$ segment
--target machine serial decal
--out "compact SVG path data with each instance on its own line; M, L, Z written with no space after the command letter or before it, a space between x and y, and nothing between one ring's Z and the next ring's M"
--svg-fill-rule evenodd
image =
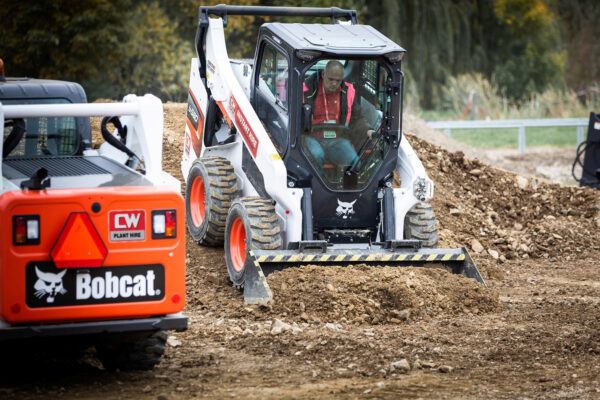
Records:
M241 111L233 95L230 98L229 104L234 114L235 122L250 151L255 158L256 156L259 142L256 136L252 130L244 115Z

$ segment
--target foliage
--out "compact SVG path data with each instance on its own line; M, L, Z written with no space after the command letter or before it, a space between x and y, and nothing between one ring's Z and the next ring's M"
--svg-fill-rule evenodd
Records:
M443 90L442 99L443 109L450 111L451 115L445 114L444 119L460 119L467 107L467 102L471 101L468 117L472 119L507 119L530 118L560 118L573 117L586 118L589 114L589 105L582 104L577 98L576 93L561 86L550 86L542 92L530 95L527 99L517 102L501 95L495 80L488 81L480 74L467 74L449 78ZM600 107L600 99L596 99L596 103L592 107Z
M559 33L556 20L542 0L495 0L494 9L500 23L502 35L498 35L498 59L499 63L495 70L498 85L508 96L514 99L521 100L534 93L542 92L551 82L555 82L561 78L564 71L564 62L565 56L562 52L558 51Z
M599 94L597 90L598 85L593 86L593 82L600 82L600 39L600 23L598 23L598 0L555 0L557 13L560 17L562 39L568 52L565 77L567 83L570 87L579 92L580 100L587 101L591 98L597 98Z
M409 0L340 0L334 6L357 9L360 23L373 25L408 50L404 63L408 106L412 108L437 108L448 103L446 85L452 85L451 77L476 73L493 83L486 90L496 90L509 102L528 102L533 95L561 82L566 67L566 81L578 89L588 89L591 82L600 82L598 54L600 42L594 40L600 29L594 18L595 0L445 0L431 1ZM166 100L185 100L190 58L194 56L199 3L195 0L41 0L34 2L4 0L0 11L2 43L0 53L5 62L8 75L74 80L82 83L92 100L99 97L117 98L126 93L153 93ZM230 16L225 33L230 57L253 57L259 25L271 21L302 22L329 22L304 18L247 17ZM238 0L238 5L258 5L330 7L331 3L324 0ZM218 5L223 0L207 0L202 5ZM561 33L570 57L561 47ZM587 65L582 65L573 56L585 59Z

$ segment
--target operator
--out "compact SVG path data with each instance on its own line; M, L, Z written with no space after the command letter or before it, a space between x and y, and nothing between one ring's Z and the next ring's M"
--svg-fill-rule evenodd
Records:
M348 128L348 133L344 136L356 136L356 134L365 133L370 137L373 133L361 115L360 101L356 101L356 91L353 84L343 80L344 74L344 67L338 60L330 60L321 76L317 73L309 77L304 84L304 103L312 106L313 113L312 122L313 126L317 124L331 124L344 125ZM318 168L322 169L325 162L343 166L349 166L353 164L357 157L356 151L349 139L341 136L343 129L326 129L320 130L313 130L304 140L304 145L314 158Z

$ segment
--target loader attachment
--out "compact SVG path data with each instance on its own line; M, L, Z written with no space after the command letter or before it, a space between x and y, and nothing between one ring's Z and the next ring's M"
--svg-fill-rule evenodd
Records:
M466 248L450 249L426 248L408 248L394 249L393 246L374 246L370 248L358 249L338 248L334 247L327 247L325 251L308 249L290 250L254 250L247 252L253 263L247 273L244 289L244 299L246 303L253 304L267 303L272 300L272 293L267 283L265 276L274 271L292 267L298 267L303 265L344 266L356 264L365 264L373 266L412 267L441 268L453 274L460 274L476 280L486 286L485 282L473 261Z

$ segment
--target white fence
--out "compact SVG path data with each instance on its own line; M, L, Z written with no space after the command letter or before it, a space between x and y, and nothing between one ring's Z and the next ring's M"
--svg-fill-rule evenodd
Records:
M430 127L444 131L450 137L452 129L479 129L502 128L518 128L518 148L521 153L526 152L526 127L577 127L577 142L578 144L584 141L584 127L588 127L589 119L583 118L562 118L560 119L527 119L505 120L484 120L462 121L428 121L427 123Z

